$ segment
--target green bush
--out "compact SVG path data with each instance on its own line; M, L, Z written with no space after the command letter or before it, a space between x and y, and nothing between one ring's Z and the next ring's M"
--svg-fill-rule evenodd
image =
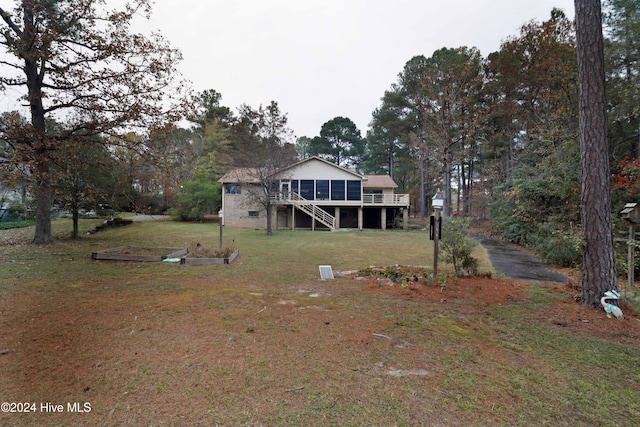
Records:
M576 241L575 237L559 232L541 240L533 249L535 253L539 255L544 262L558 266L565 267L576 267L580 265L581 261L581 251Z
M477 241L467 237L470 218L446 218L446 222L443 225L442 240L441 242L444 255L443 259L454 266L455 272L458 277L462 277L466 274L476 274L478 265L478 260L471 255L474 248L478 244Z
M531 227L525 224L519 222L515 222L508 225L501 233L503 237L512 242L517 244L526 245L530 239L532 231Z
M545 262L556 266L567 267L577 267L581 264L582 254L582 238L578 232L564 229L561 223L554 218L550 218L550 220L544 223L538 224L534 231L528 237L529 248L534 252Z
M199 176L192 181L186 182L178 196L177 204L170 212L172 217L177 220L186 221L196 221L201 220L205 214L215 212L220 208L221 202L221 184L216 182L211 182L207 180L203 176Z
M518 214L519 212L515 202L509 199L501 199L495 201L491 206L491 220L493 228L499 231L503 237L512 242L517 244L526 245L527 241L532 229L531 225L523 220Z
M566 225L570 219L563 215L552 215L545 218L543 222L539 221L544 217L540 215L535 219L528 215L528 211L522 209L521 205L510 199L496 200L492 206L492 225L503 237L512 242L529 248L545 262L558 266L567 267L578 267L582 261L582 253L581 238L578 232L570 230Z
M627 240L615 242L616 269L617 268L618 276L626 278L628 277L628 249L630 245L633 245L635 249L634 266L634 277L636 278L640 277L640 241L637 240L634 242Z

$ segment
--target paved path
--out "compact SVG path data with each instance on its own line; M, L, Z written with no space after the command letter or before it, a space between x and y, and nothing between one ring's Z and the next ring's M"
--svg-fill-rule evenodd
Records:
M479 241L482 246L488 251L489 258L496 272L496 276L503 276L514 279L565 283L569 281L567 277L550 268L537 258L521 250L516 246L498 239L474 234L470 236Z

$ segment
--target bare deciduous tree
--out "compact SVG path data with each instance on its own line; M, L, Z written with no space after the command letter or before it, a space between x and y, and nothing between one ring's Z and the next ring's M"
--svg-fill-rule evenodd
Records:
M239 142L239 155L236 159L236 164L247 167L244 171L248 178L255 183L250 193L250 202L258 205L266 212L266 221L267 235L272 235L272 217L274 196L279 190L279 181L287 177L282 173L283 168L292 164L296 158L296 153L292 141L292 132L287 125L287 115L281 112L276 102L272 101L268 107L260 106L257 111L245 105L240 109L240 116L235 127Z

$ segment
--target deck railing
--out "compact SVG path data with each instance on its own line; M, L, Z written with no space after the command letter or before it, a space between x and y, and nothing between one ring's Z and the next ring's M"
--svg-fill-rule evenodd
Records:
M362 205L374 205L397 206L409 206L409 194L364 194L362 200ZM290 202L304 200L310 203L314 203L312 201L304 199L295 192L287 192L283 193L278 193L273 196L274 199L280 202ZM348 204L359 204L359 200L354 200L352 201L347 201ZM336 201L344 204L344 200ZM322 200L322 202L326 202L329 200Z
M386 205L407 206L409 203L409 194L363 194L363 205Z
M305 212L313 218L326 226L332 230L336 229L336 221L335 217L331 215L310 201L293 192L286 193L281 193L277 196L275 198L281 202L289 202Z

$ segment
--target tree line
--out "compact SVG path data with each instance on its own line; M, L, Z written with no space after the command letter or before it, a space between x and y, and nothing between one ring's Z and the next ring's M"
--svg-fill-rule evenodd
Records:
M400 186L400 191L409 192L417 203L413 212L423 217L428 213L428 198L441 188L445 196L445 214L488 219L493 227L510 240L530 247L546 260L557 265L576 266L582 262L583 237L581 231L581 165L577 45L575 24L560 10L554 9L546 22L525 22L518 34L505 39L498 50L483 58L475 48L463 47L438 49L430 57L416 56L406 63L398 78L382 96L380 106L374 111L366 139L367 148L361 169L368 173L390 173ZM638 98L640 91L640 5L630 0L611 0L604 3L604 65L607 85L608 145L611 166L605 177L612 176L612 211L618 212L626 202L637 202L640 142L640 122ZM614 218L619 229L622 221Z

